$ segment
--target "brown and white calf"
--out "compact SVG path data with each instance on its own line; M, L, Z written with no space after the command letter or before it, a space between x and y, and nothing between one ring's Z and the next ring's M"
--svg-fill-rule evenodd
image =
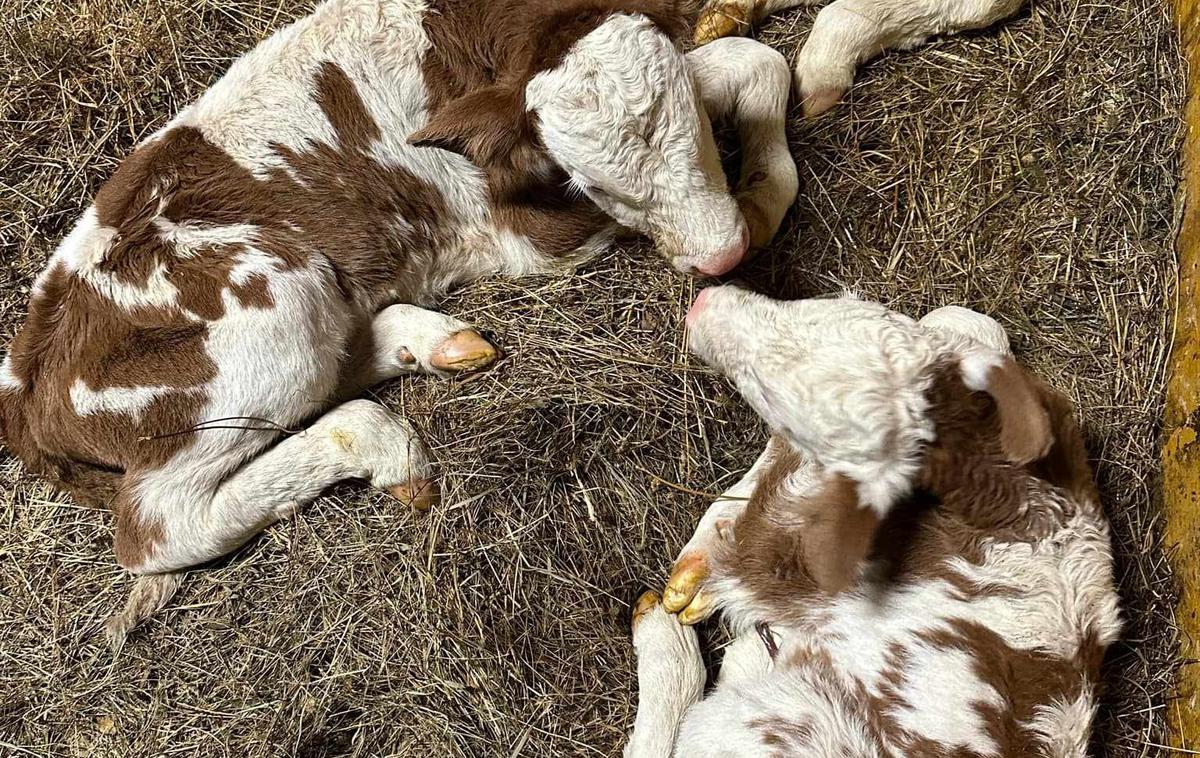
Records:
M566 270L606 249L620 227L649 234L678 270L722 274L774 233L796 194L797 175L783 135L790 79L784 58L759 43L734 39L683 55L677 42L684 12L666 0L329 0L237 61L219 82L129 155L61 245L33 287L27 320L0 366L0 423L11 451L87 503L112 506L116 516L115 552L121 565L139 576L126 610L109 624L114 640L166 601L178 586L180 570L224 555L341 479L358 478L418 505L434 496L429 457L408 423L375 402L349 399L373 384L404 374L474 369L495 359L495 350L465 323L422 308L455 284L494 274L514 276ZM710 118L731 117L740 129L745 158L736 198L729 190L711 133Z
M937 310L918 323L873 304L849 298L779 302L728 287L705 291L688 318L694 350L728 376L776 433L747 476L713 504L679 557L661 601L651 592L641 598L633 620L641 701L627 756L928 756L1081 757L1086 755L1101 660L1120 628L1108 531L1071 403L1011 361L1007 336L997 322L959 307ZM724 613L736 636L725 651L716 689L702 700L705 675L693 623L716 610ZM832 594L821 589L821 574L848 564L855 570L849 589ZM880 522L869 495L881 480L897 495ZM855 535L871 535L869 558L861 562ZM909 471L906 479L879 474L881 464Z

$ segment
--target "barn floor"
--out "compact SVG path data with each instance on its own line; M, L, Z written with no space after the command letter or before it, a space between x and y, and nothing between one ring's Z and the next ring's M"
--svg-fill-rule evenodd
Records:
M430 514L418 515L359 487L343 486L212 569L194 574L174 602L113 660L97 630L129 588L110 556L111 521L56 495L0 451L0 756L418 756L617 755L633 716L629 604L641 587L657 585L707 502L693 491L718 492L746 468L766 438L759 424L725 386L690 360L678 327L695 287L636 245L566 278L484 283L457 294L446 307L492 331L509 355L495 370L459 381L403 380L377 394L420 426L447 471L447 502ZM1182 68L1168 12L1159 0L1033 0L1032 7L1002 27L878 61L866 69L848 102L817 122L793 121L791 134L805 189L780 238L742 277L767 292L794 297L850 286L916 314L946 303L970 304L1002 319L1025 360L1079 400L1111 519L1127 621L1126 640L1111 653L1096 756L1159 756L1173 657L1172 582L1160 543L1156 455L1172 306ZM0 0L0 168L0 344L7 343L23 313L31 278L120 155L214 80L234 56L308 6L284 0ZM759 35L790 54L811 26L812 11L787 14Z

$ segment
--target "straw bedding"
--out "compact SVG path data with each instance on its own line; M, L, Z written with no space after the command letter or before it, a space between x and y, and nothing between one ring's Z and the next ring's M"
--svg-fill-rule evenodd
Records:
M633 659L627 628L629 603L640 588L658 585L707 502L699 493L720 491L746 468L766 438L759 424L725 385L689 358L679 324L697 285L668 271L646 246L630 245L569 277L480 283L454 295L445 308L492 331L507 356L492 372L459 380L412 379L374 393L420 426L446 473L446 502L429 515L417 515L361 487L343 486L211 569L193 574L176 600L113 660L97 631L129 587L110 555L112 520L53 492L0 451L0 755L97 756L617 755L633 715ZM1032 7L999 28L888 57L866 68L848 102L815 123L796 117L789 128L804 188L780 238L741 278L780 296L804 296L850 287L915 314L946 303L968 304L997 316L1010 330L1020 356L1079 401L1112 522L1127 623L1126 640L1110 655L1094 753L1103 756L1158 756L1174 654L1171 578L1160 541L1156 454L1172 306L1182 66L1168 12L1160 0L1033 0ZM231 59L308 6L285 0L0 0L0 253L0 341L7 342L21 320L31 278L121 155L219 76ZM758 35L790 55L811 26L812 10L770 22Z

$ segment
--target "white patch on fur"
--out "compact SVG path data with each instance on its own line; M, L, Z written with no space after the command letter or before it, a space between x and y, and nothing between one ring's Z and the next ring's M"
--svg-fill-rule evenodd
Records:
M973 706L989 706L1003 711L1007 701L992 687L984 683L975 672L977 664L971 655L959 649L936 649L921 643L906 646L905 653L910 657L904 668L904 680L899 689L899 695L908 705L889 711L903 728L951 748L959 748L984 756L999 755L999 747L989 735L980 713ZM950 707L936 707L939 702Z
M115 387L94 390L88 387L82 379L76 379L70 390L70 396L74 410L80 416L88 416L100 413L111 413L127 415L140 422L145 409L156 400L170 394L183 391L169 386Z
M35 282L34 296L44 294L45 284L56 263L62 265L66 271L86 282L101 296L128 310L144 307L172 307L177 303L178 289L167 280L165 263L160 261L142 286L122 282L115 274L99 268L118 236L117 230L99 225L96 211L94 207L88 209L54 253L50 263Z
M924 328L942 334L953 346L955 350L964 351L971 346L981 346L1003 355L1012 355L1009 337L1004 328L994 319L976 311L958 306L944 306L928 313L917 322Z
M989 386L988 375L995 368L999 367L1005 361L1005 355L985 350L974 350L960 356L960 368L963 380L967 387L974 391L987 391Z
M97 210L93 207L87 210L59 245L52 257L52 263L62 263L68 271L72 272L90 269L103 261L117 236L117 230L99 225ZM35 287L35 293L40 295L42 282L51 267L46 268Z
M163 241L174 246L175 253L181 257L191 257L216 247L231 245L252 244L257 240L259 228L255 225L249 224L214 225L190 224L180 224L160 216L153 220L154 225L160 232Z
M1023 725L1038 734L1046 748L1045 754L1051 758L1086 758L1091 727L1097 707L1092 697L1090 685L1076 699L1065 702L1056 701L1050 704L1035 707L1033 719Z
M16 374L13 365L11 355L6 355L0 365L0 390L12 392L19 392L25 389L25 384Z

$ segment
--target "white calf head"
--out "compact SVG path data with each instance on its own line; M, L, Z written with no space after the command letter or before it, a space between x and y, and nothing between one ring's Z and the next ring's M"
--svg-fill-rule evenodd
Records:
M929 321L929 329L878 304L847 297L780 302L733 286L704 289L688 316L688 332L693 351L732 380L757 413L800 452L858 483L860 501L882 516L909 491L919 467L922 447L935 439L934 423L928 413L931 370L944 357L957 356L960 345L992 354L991 342L1008 341L1001 327L991 320L968 311L944 312ZM978 333L988 344L975 340Z
M536 75L526 88L526 99L542 139L552 158L568 173L571 183L621 225L650 235L677 270L718 275L730 270L743 259L748 245L747 227L734 199L730 195L709 124L692 81L686 60L670 38L644 16L615 15L575 44L556 68Z

